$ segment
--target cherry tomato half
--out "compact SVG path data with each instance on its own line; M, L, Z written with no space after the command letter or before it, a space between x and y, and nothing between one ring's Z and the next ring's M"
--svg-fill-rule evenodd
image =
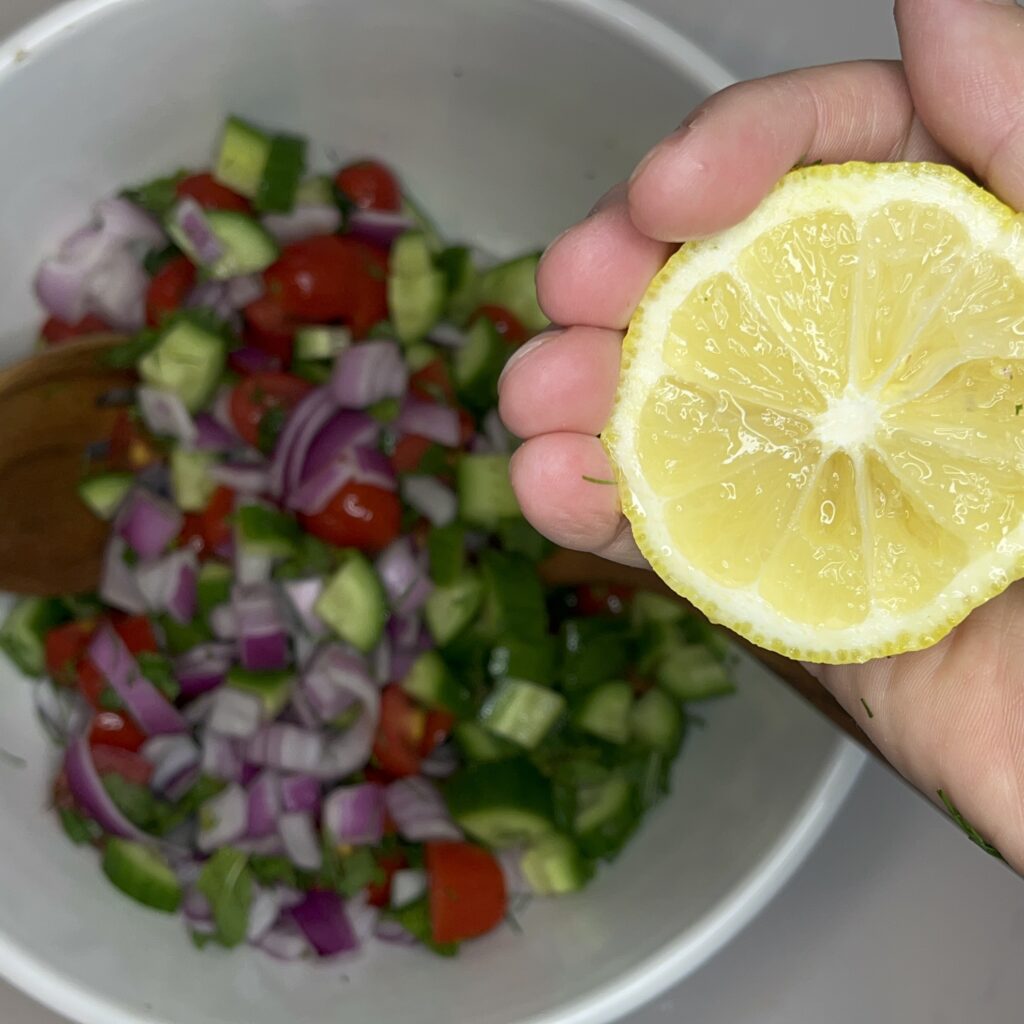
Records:
M424 740L427 715L424 709L414 702L396 682L387 686L382 692L380 721L373 752L379 767L394 779L418 774L421 761L420 751Z
M476 310L471 319L475 321L478 317L483 316L491 321L502 338L511 345L518 346L527 340L529 335L519 319L506 308L496 305L483 305Z
M454 404L455 400L454 386L445 362L439 358L433 360L411 375L409 381L409 388L412 393L423 399L448 404Z
M128 781L137 785L148 785L152 776L153 770L152 764L135 751L114 745L98 742L90 745L94 764L99 775L116 774Z
M229 404L231 419L239 433L246 442L254 447L260 447L260 426L267 413L273 410L280 410L287 414L314 388L311 383L298 377L285 373L269 371L256 373L242 380L231 392Z
M492 930L504 919L507 911L507 895L503 872L495 857L482 847L463 842L433 842L426 845L426 862L432 938L438 943L458 942L480 936Z
M196 270L191 261L182 256L170 260L153 276L148 289L146 299L146 308L147 322L151 327L159 326L164 316L181 308L187 295L193 289L196 279Z
M235 496L234 491L224 486L219 486L214 491L205 509L199 513L190 513L185 515L183 525L178 537L180 545L193 547L201 559L213 556L231 540L232 528L229 517L233 514Z
M97 333L105 333L110 331L111 327L99 317L92 314L88 314L76 323L69 323L56 317L52 316L45 322L41 330L41 337L47 344L54 345L73 340L80 337Z
M144 616L134 616L123 614L116 614L111 621L111 625L132 655L147 652L155 653L160 649L149 620Z
M423 740L419 751L423 757L429 756L434 750L445 742L450 734L455 723L455 717L447 711L434 709L428 711L426 716Z
M77 666L90 642L96 622L83 620L70 622L50 629L46 634L44 640L45 665L48 673L56 682L66 685L72 685L77 680Z
M632 589L624 586L595 584L579 586L576 591L579 613L585 616L612 615L620 615L629 607L633 594Z
M103 694L108 688L107 680L88 656L82 656L76 664L76 676L78 689L91 707L98 711L103 710Z
M408 860L402 851L392 851L381 854L377 859L377 866L385 876L381 881L370 883L367 887L367 901L371 906L382 908L390 905L392 880L396 872L408 866Z
M147 736L130 717L126 712L101 710L94 715L89 733L89 742L92 747L100 746L117 748L123 750L137 752L146 741Z
M212 174L203 172L184 178L176 187L176 195L180 198L191 197L202 207L207 210L221 210L250 213L252 209L249 200L218 182Z
M383 211L398 211L401 207L401 191L395 175L382 163L370 160L363 160L351 164L341 169L335 177L335 183L338 189L360 209L371 209Z
M289 317L279 303L273 299L264 297L246 306L244 310L245 327L244 337L247 344L279 359L283 367L291 363L294 342L294 337L299 325Z
M380 552L399 535L401 523L401 503L396 494L375 486L354 482L345 485L337 492L322 511L314 515L300 515L300 522L305 529L320 539L339 547L353 547L370 552Z

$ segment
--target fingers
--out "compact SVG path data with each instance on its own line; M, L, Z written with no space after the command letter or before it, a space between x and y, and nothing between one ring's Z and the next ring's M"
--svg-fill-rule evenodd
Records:
M914 123L911 100L899 63L867 61L800 70L732 86L708 100L681 129L658 144L641 162L629 185L629 204L633 222L646 236L677 242L711 234L738 223L754 209L778 180L797 163L893 159L899 155Z
M1020 210L1024 205L1024 12L1011 0L897 0L896 16L910 89L922 121L940 143L979 176L1008 203Z
M511 479L524 514L534 527L558 545L576 550L590 551L611 559L633 565L646 564L635 545L627 522L621 512L612 469L598 438L575 433L549 433L525 442L514 454L511 467Z
M610 413L617 384L622 337L621 332L589 327L573 327L563 331L547 333L518 351L507 366L499 386L501 416L507 427L518 436L524 439L551 432L567 432L596 435L603 429Z

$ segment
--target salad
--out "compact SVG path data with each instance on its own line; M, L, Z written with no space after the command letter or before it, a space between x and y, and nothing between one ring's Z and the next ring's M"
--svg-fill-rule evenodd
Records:
M494 264L462 245L446 245L385 166L370 160L347 165L332 176L307 176L305 141L230 118L211 174L180 172L99 202L93 222L72 235L37 274L37 293L50 314L41 336L50 345L107 329L126 335L109 358L138 372L111 437L95 440L80 488L81 499L110 526L99 593L18 601L0 631L0 644L22 673L35 678L40 717L63 750L51 801L70 840L94 848L107 879L125 895L157 911L181 914L196 944L252 945L282 959L347 954L371 937L447 953L502 924L521 897L567 894L585 886L599 863L615 857L665 790L689 720L684 704L731 691L716 635L673 600L611 588L546 589L538 570L549 546L522 518L507 477L513 442L495 414L497 379L510 352L544 323L533 289L536 255Z

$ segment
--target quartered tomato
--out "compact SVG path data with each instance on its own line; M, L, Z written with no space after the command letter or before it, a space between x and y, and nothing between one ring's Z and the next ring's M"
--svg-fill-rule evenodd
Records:
M156 653L159 649L159 645L149 620L144 616L134 616L123 614L117 614L111 619L111 624L114 630L128 649L133 655L146 652Z
M244 337L247 344L277 358L283 366L289 365L291 361L295 334L299 326L284 310L280 303L273 299L264 297L246 306L244 310L245 329Z
M421 751L426 730L427 713L406 694L399 684L394 683L387 686L382 693L380 722L373 750L374 756L380 768L393 778L410 776L418 773L421 761Z
M371 209L383 211L398 211L401 207L401 192L396 176L384 165L377 161L363 160L351 164L341 169L335 177L335 185L353 204L361 209Z
M148 288L146 299L147 324L157 327L165 316L176 311L182 307L186 297L195 285L196 277L196 269L190 260L183 256L169 260L153 277Z
M454 405L455 399L454 386L445 362L439 358L433 360L411 375L409 381L409 388L410 392L423 399Z
M483 305L474 312L472 320L482 316L491 321L503 339L511 345L517 346L528 340L529 334L517 317L506 308L496 305Z
M94 715L89 733L89 742L92 747L102 746L135 752L139 750L148 738L127 713L119 711L100 710Z
M372 485L353 482L342 487L321 512L314 515L300 515L299 520L305 530L322 540L339 547L352 547L371 552L378 552L388 546L399 534L401 525L401 502L395 493Z
M77 662L75 672L78 689L91 707L98 711L103 709L103 696L109 685L105 677L88 657L82 656Z
M234 490L220 485L214 491L205 509L199 513L190 513L185 515L182 529L179 535L181 546L192 546L201 558L210 557L230 541L232 534L232 528L229 518L233 514L235 497Z
M96 625L94 621L84 620L70 622L47 631L44 640L45 663L48 674L57 682L64 685L73 685L77 678L77 665L89 644Z
M129 782L139 785L148 785L152 776L153 770L152 764L135 751L118 745L98 742L90 744L94 764L99 775L117 774Z
M487 933L501 923L507 912L507 893L502 869L493 855L481 847L466 842L434 842L426 844L426 864L428 879L428 892L432 937L436 943L452 943L474 938Z
M257 373L243 379L231 392L229 405L231 418L238 432L246 442L254 447L260 447L261 436L260 427L265 415L277 409L287 415L314 387L309 381L286 373L270 371Z
M202 207L207 210L224 210L250 214L252 210L249 200L220 183L209 173L197 173L182 180L176 187L176 193L179 198L191 197Z
M377 323L387 318L387 253L359 239L323 234L284 247L278 260L264 272L268 298L276 303L286 316L310 323L343 321L348 324L356 338L362 337Z
M41 329L41 338L51 345L59 344L92 334L109 332L113 329L99 317L92 314L88 314L76 323L69 323L54 316L49 317Z
M408 860L402 851L391 851L378 856L376 864L384 876L381 881L370 883L367 887L367 901L371 906L382 908L390 905L392 880L396 872L408 867Z
M402 435L396 443L390 460L396 473L414 472L419 466L421 461L433 442L418 435Z

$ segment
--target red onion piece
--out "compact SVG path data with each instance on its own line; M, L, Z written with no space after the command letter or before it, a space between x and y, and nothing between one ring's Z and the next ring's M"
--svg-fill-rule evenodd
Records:
M346 678L345 686L362 706L361 712L352 725L341 735L328 740L320 758L306 768L300 769L325 780L342 779L366 765L370 757L380 717L381 694L376 682L353 675Z
M408 384L408 369L399 346L396 342L383 340L361 342L344 349L336 360L330 383L330 387L338 406L348 409L364 409L377 402L389 398L400 398L405 394Z
M92 272L90 282L90 308L114 329L129 332L140 330L145 324L145 298L150 279L136 257L128 250L116 250Z
M379 686L384 686L393 679L397 677L393 674L394 656L393 646L389 637L384 636L372 653L371 658L374 679Z
M256 944L259 949L274 958L284 962L294 962L307 956L313 951L310 942L289 915L287 919L279 920Z
M443 321L436 324L429 332L429 341L447 348L460 348L465 344L467 337L465 331L449 322Z
M357 700L357 693L366 692L371 683L369 671L365 660L361 655L338 644L325 645L307 669L302 680L302 690L311 707L324 722L336 719L350 709Z
M208 413L200 413L195 419L195 423L197 434L195 441L196 447L201 450L220 452L227 452L240 447L242 443L238 436Z
M397 648L410 649L418 646L423 638L423 625L422 618L417 612L406 616L392 615L387 625L387 633Z
M242 376L246 376L263 372L275 372L281 370L281 359L261 349L249 346L244 346L230 351L228 361L231 369Z
M234 662L234 644L210 642L196 646L174 659L173 670L183 697L189 699L215 689L222 684L227 672Z
M389 248L398 237L414 229L416 225L406 214L400 211L386 211L356 208L350 213L347 223L347 232L353 236L384 248Z
M239 782L243 774L243 757L238 745L229 737L207 730L201 739L202 767L204 773L216 779L231 782Z
M377 922L374 931L374 937L381 941L395 945L413 947L419 945L419 940L401 924L392 918L381 916Z
M458 447L461 441L461 426L457 409L409 396L404 402L395 427L400 433L411 434L426 438L448 447Z
M204 853L209 853L219 848L233 843L244 835L248 816L248 799L246 791L239 784L231 784L215 796L203 803L199 811L199 830L196 842L197 848Z
M376 783L363 783L355 785L336 788L324 799L323 818L324 827L335 843L351 845L377 845L383 837L385 814L384 788Z
M206 266L210 266L218 262L224 254L223 246L211 226L204 210L196 200L190 197L185 197L177 202L169 214L170 222L180 230L195 253L200 263Z
M35 710L42 726L52 740L59 746L66 746L70 738L77 736L87 729L93 714L92 710L79 693L62 686L58 687L51 679L41 679L35 684L33 694Z
M435 526L445 526L454 521L458 511L458 500L453 490L436 478L428 475L411 474L404 477L402 483L402 495L407 504L424 516Z
M224 282L226 290L226 297L231 306L236 310L240 310L263 297L265 293L265 286L262 275L257 273L233 277Z
M282 778L280 782L281 802L283 809L288 812L297 812L301 811L314 812L320 807L320 781L313 776L307 775L290 775Z
M420 769L421 773L429 778L442 779L448 778L458 770L460 762L456 749L450 744L446 743L436 748L421 762Z
M419 900L426 893L428 882L426 872L418 869L402 869L394 873L391 880L391 907L400 908Z
M434 784L422 777L413 776L391 783L387 788L385 797L388 812L402 836L412 842L462 840L462 832L452 820L443 799Z
M258 495L269 490L270 473L267 465L247 462L226 462L211 466L209 473L211 478L217 483L243 495Z
M285 668L288 663L288 640L285 625L274 587L268 584L256 584L247 586L236 585L233 589L232 602L238 624L240 657L243 666L249 669L266 670Z
M416 551L410 537L402 537L392 543L377 559L376 568L393 609L397 615L409 615L421 609L434 589L429 578L426 553Z
M213 732L223 736L239 739L249 739L257 734L263 723L264 708L263 703L257 695L227 686L218 689L213 695L212 708L207 720L207 726Z
M258 887L253 893L250 909L246 938L251 943L257 943L267 935L276 922L280 913L280 899L276 891Z
M529 896L534 894L522 871L522 860L524 851L520 848L511 848L494 852L505 880L506 890L509 896L516 897Z
M94 208L94 213L103 231L113 238L129 243L137 244L148 249L163 248L167 243L167 236L159 222L143 208L123 197L112 197L99 201Z
M320 235L334 234L340 229L342 220L341 213L338 207L332 204L310 204L297 206L290 213L280 214L266 214L262 219L263 226L280 245L286 245Z
M396 480L394 470L389 460L377 449L357 447L344 452L318 472L307 476L302 484L288 496L288 506L295 510L308 515L316 515L323 511L342 488L353 482L365 484L393 492L396 488Z
M167 612L173 620L183 624L191 622L195 615L197 602L198 558L191 548L182 548L171 552L162 558L141 564L136 571L139 588L145 597L149 609L155 612Z
M143 842L154 842L153 838L135 827L121 812L107 793L93 761L90 747L85 737L79 737L69 742L65 753L64 770L72 793L81 808L111 835Z
M305 729L289 723L275 722L265 727L248 741L246 748L246 759L256 765L263 765L290 772L318 775L323 763L325 744L324 737L320 732Z
M322 637L326 632L326 627L315 611L315 606L325 585L321 578L310 578L284 582L283 588L295 617L302 629L315 638Z
M135 488L127 497L115 520L116 533L143 559L155 558L163 552L180 531L183 523L183 515L175 505L141 488Z
M205 895L194 885L188 885L184 891L182 905L183 914L190 924L203 924L212 922L213 918L212 908Z
M149 680L143 676L134 658L116 632L107 624L97 630L88 647L89 657L125 704L141 728L149 735L188 732L188 725L180 713Z
M151 387L143 386L138 388L136 394L143 420L153 434L171 437L186 445L191 445L197 440L198 432L195 422L180 397L174 393Z
M153 772L150 782L151 788L159 793L165 793L186 773L190 774L200 766L200 749L191 737L182 735L164 735L151 738L144 745L141 751L143 757L153 765Z
M147 610L146 600L139 587L135 572L128 564L126 560L128 545L123 539L115 534L110 534L104 552L99 595L106 604L134 615L144 614Z
M502 454L507 454L511 452L516 444L513 436L504 426L497 409L491 409L484 417L482 422L483 432L495 453Z
M295 490L299 485L320 472L351 447L370 447L376 445L380 425L371 417L365 413L354 410L341 410L334 412L308 445L302 459L298 477L289 488L289 493Z
M238 635L238 622L234 608L229 604L223 604L215 607L211 610L209 618L211 628L215 636L221 641L234 640Z
M279 497L291 492L300 482L307 451L321 430L330 420L336 411L337 405L328 387L318 387L303 398L288 416L283 429L277 440L270 469L270 493Z
M246 837L251 839L264 838L275 833L277 826L277 821L282 809L281 789L279 776L273 770L264 770L248 785L248 810L246 830Z
M358 947L358 940L346 913L344 901L336 892L314 890L307 894L305 900L291 911L292 917L320 957L325 958L355 951Z
M322 866L323 854L319 834L312 815L307 812L290 812L281 815L278 821L278 832L290 860L301 869L313 871L317 870Z

